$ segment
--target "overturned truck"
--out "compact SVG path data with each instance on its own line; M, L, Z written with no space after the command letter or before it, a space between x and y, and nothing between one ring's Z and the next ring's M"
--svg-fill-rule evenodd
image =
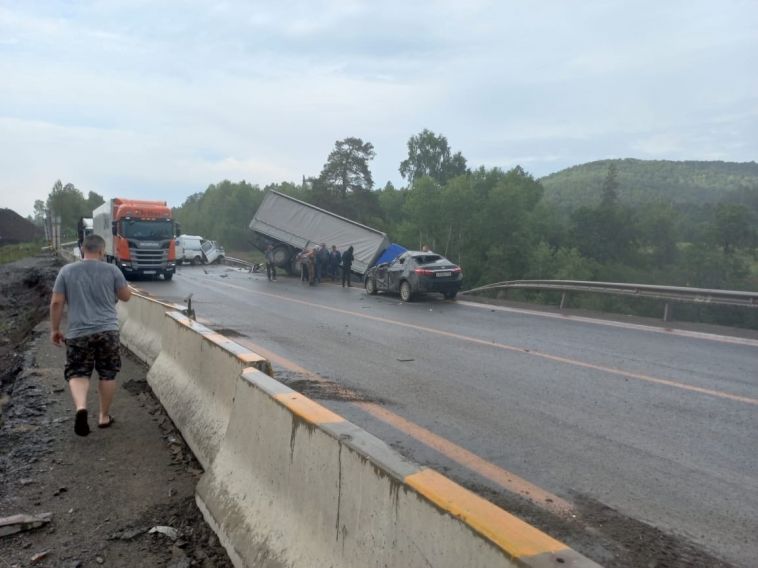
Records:
M390 245L389 237L384 233L278 192L272 190L267 193L249 225L252 235L252 243L263 252L268 245L272 245L275 264L291 273L297 272L296 257L300 251L324 244L331 248L333 244L342 252L352 245L354 252L353 271L362 275L371 266Z

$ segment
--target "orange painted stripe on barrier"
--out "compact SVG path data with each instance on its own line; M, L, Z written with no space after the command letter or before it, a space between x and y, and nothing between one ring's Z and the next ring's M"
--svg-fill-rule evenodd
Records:
M568 546L554 539L537 529L459 485L432 469L424 469L405 478L405 483L427 498L439 507L465 522L475 530L494 543L513 558L522 558L548 553L555 553L570 550Z
M201 334L210 341L217 344L223 344L232 342L233 343L230 339L223 335L216 332L207 332Z
M249 352L237 354L238 359L245 363L254 363L264 361L268 362L265 358L253 352L249 351Z
M171 304L157 299L153 297L147 292L139 288L129 285L132 290L132 294L136 296L157 304L159 304L172 310L177 310L182 308L176 304Z
M184 315L185 314L179 314L173 317L170 316L174 315L166 311L166 317L171 317L175 322L180 324L191 329L191 330L196 331L201 334L203 334L205 330L203 329L197 329L197 326L206 327L204 325L200 324Z
M315 425L337 423L346 421L344 418L301 394L296 392L278 394L273 397L290 410L308 422Z

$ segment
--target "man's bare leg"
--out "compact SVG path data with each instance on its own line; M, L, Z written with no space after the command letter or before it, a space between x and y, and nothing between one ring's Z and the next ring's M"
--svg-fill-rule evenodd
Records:
M87 409L87 398L90 382L89 378L83 377L72 377L69 381L69 387L75 407L77 411Z
M69 387L76 410L76 415L74 427L75 433L80 436L87 436L90 432L87 419L87 397L90 380L86 377L72 377L69 381Z
M103 380L101 379L98 384L98 391L100 404L99 419L99 424L101 425L109 423L111 419L109 413L111 404L113 400L115 392L117 388L117 384L115 380Z

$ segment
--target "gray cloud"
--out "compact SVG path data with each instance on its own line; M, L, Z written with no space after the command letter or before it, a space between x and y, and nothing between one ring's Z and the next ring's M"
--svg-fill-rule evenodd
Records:
M409 137L425 127L446 135L454 149L462 151L472 165L510 167L519 163L538 176L584 161L613 157L755 160L758 122L758 79L752 69L758 42L753 30L758 8L753 2L659 2L614 3L602 2L349 2L149 2L95 0L72 3L0 3L0 156L2 204L29 214L34 199L43 198L58 177L106 195L164 196L173 204L225 177L263 184L317 174L336 139L355 135L372 142L378 153L372 167L377 184L402 183L397 169Z

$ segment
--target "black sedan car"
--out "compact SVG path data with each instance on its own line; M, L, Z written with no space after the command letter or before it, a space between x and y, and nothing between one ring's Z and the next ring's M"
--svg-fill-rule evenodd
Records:
M462 273L461 268L439 254L429 252L407 251L389 263L383 263L369 269L365 275L365 288L368 294L375 294L380 291L394 292L399 293L402 300L407 302L412 300L414 296L421 293L432 292L442 293L446 299L454 299L462 285Z

